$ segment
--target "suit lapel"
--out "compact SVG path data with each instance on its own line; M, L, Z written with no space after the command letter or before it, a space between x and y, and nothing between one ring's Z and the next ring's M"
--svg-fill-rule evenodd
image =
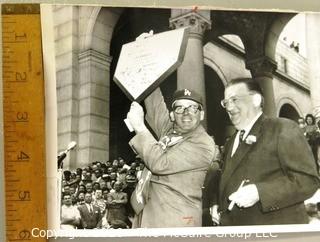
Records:
M229 182L232 177L233 174L240 165L244 159L244 158L249 151L255 146L255 143L251 144L247 144L244 140L238 147L233 156L231 158L231 153L233 146L233 141L231 146L229 147L225 163L225 168L222 175L221 184L221 191L224 191L226 186ZM259 137L261 134L261 129L265 116L262 114L259 118L255 123L251 130L246 138L251 135L256 137L257 142L259 141ZM235 136L233 139L234 140Z
M228 142L225 147L226 153L224 156L224 161L227 161L231 159L232 150L234 145L235 139L237 132L235 132ZM225 170L225 165L224 168Z

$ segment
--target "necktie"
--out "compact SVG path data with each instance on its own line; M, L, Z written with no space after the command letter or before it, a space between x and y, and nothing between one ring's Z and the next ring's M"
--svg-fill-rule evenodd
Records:
M233 156L237 149L243 141L243 137L244 137L245 130L240 130L240 132L238 138L239 139L235 139L231 154L231 158Z
M239 143L240 145L243 141L243 139L245 132L245 130L241 130L239 136Z

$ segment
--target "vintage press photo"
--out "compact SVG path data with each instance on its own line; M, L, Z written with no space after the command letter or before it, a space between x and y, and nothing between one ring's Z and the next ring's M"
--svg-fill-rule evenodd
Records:
M320 196L316 193L304 202L308 217L307 223L302 225L287 225L271 223L264 226L258 223L247 226L219 226L219 218L211 216L212 207L218 203L219 178L217 174L208 175L204 172L201 178L203 183L198 192L201 196L198 200L202 205L198 211L202 218L195 222L193 217L184 217L185 227L161 220L162 226L135 229L135 210L130 204L130 198L146 166L140 155L135 153L128 143L136 134L129 131L124 121L130 109L132 102L113 80L122 45L134 41L143 33L148 33L152 30L154 35L184 27L190 30L182 63L160 83L160 89L167 108L171 111L175 91L181 89L200 94L204 117L201 123L210 137L214 139L214 154L212 162L223 168L223 154L226 142L236 131L225 109L221 104L228 83L235 78L256 78L262 86L264 94L264 114L289 119L297 123L310 114L319 120L320 94L320 81L317 73L319 65L319 13L233 11L209 9L136 8L97 6L43 5L42 10L47 16L43 21L43 33L44 51L48 50L44 56L47 88L55 90L55 95L47 94L55 104L51 115L55 117L55 143L59 161L49 165L54 171L49 171L49 198L51 225L62 236L162 236L201 234L243 233L265 232L270 233L308 231L318 231ZM153 215L155 221L163 217L161 206L175 207L178 201L167 199L171 204L159 204ZM156 132L152 131L155 138L159 142ZM272 196L276 199L279 188ZM142 100L140 105L147 109ZM157 62L167 61L158 58ZM191 182L185 179L182 184ZM295 205L289 203L283 207ZM315 126L315 133L320 129ZM182 112L190 111L189 107ZM193 180L191 176L184 178ZM162 174L152 174L158 177ZM192 199L197 195L191 194Z

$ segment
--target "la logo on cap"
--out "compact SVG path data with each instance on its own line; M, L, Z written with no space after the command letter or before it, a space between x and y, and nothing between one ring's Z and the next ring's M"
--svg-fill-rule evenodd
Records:
M184 96L191 96L191 91L187 90L189 89L184 89Z

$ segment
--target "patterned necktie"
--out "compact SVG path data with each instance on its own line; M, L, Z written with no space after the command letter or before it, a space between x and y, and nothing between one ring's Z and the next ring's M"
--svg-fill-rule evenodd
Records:
M243 139L245 132L245 130L241 130L239 136L239 143L240 145L243 141Z

